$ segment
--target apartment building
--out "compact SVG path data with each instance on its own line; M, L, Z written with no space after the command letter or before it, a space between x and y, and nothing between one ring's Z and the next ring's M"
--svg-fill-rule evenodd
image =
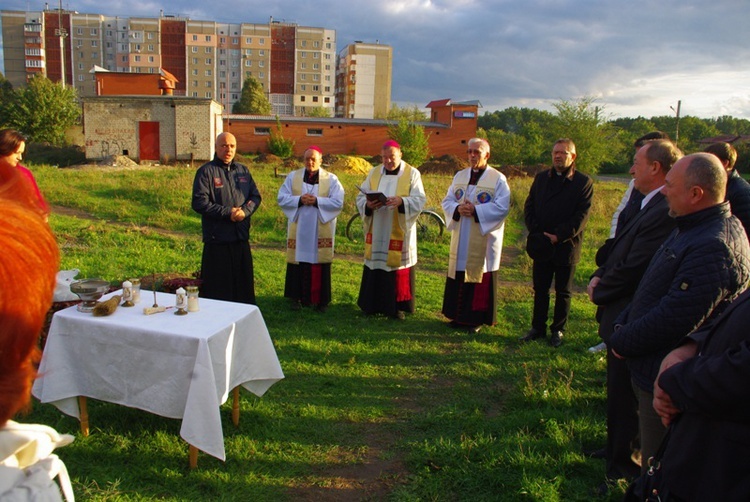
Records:
M336 81L336 116L347 118L385 118L390 108L392 80L392 60L393 54L391 46L385 45L357 42L349 45L338 54Z
M64 80L66 84L75 86L81 97L96 95L96 80L92 70L96 67L110 71L157 74L162 67L177 78L174 95L217 100L229 113L240 96L244 80L250 76L259 81L273 107L273 114L306 116L314 108L326 108L332 116L335 109L336 59L336 36L334 30L279 22L272 19L267 23L221 23L161 15L157 18L108 16L47 9L39 12L2 11L0 15L4 51L5 75L14 87L23 85L38 72L55 81Z

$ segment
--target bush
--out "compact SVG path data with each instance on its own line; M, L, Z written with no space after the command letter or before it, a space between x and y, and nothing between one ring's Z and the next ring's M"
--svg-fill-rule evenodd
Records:
M276 130L272 132L268 142L269 151L273 154L281 158L287 158L292 156L294 151L294 141L284 138L279 117L276 117L277 125Z

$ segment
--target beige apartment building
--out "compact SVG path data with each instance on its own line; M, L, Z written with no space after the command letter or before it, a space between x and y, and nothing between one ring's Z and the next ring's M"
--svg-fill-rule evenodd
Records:
M39 72L54 81L64 80L66 84L75 86L81 97L97 95L94 69L121 72L158 74L162 67L177 78L174 95L214 100L223 105L226 112L230 112L234 103L239 100L244 80L251 76L259 81L273 107L273 114L307 116L313 108L325 108L332 117L336 106L336 35L334 30L279 22L271 18L268 23L220 23L161 15L155 18L117 17L49 9L36 12L0 11L4 53L5 76L14 87L22 86Z
M346 118L385 118L390 108L392 80L392 62L393 54L391 46L386 45L357 42L349 45L340 52L338 56L336 79L336 116Z

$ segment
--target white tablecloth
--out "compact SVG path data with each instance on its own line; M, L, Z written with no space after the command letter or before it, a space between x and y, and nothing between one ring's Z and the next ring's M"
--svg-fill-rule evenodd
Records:
M239 384L259 396L284 376L260 310L255 306L200 298L200 311L181 316L174 315L174 308L158 314L144 315L143 308L153 305L153 292L143 290L141 302L132 308L119 307L111 316L99 317L77 311L76 306L54 313L33 393L42 403L51 403L67 414L80 418L77 397L82 396L144 410L165 417L182 419L180 434L188 443L211 455L224 460L225 452L219 406L226 401L231 390ZM158 293L158 305L175 306L175 295Z

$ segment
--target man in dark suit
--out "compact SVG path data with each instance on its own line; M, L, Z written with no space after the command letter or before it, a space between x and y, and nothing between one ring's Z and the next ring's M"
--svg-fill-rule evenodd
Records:
M580 259L583 231L587 222L593 194L593 183L590 177L577 171L575 167L576 149L572 140L566 138L557 140L552 151L553 167L538 174L535 178L524 206L525 223L529 233L529 251L533 261L534 308L531 329L520 339L526 342L545 337L549 309L550 295L549 291L554 277L555 301L550 342L553 347L560 347L570 309L572 284L576 265ZM539 248L540 239L550 250L536 254L530 251L535 248ZM530 246L534 242L534 248Z
M665 425L671 425L672 429L661 463L662 479L660 490L661 500L702 500L743 501L750 500L750 393L750 333L750 291L744 291L715 322L690 334L679 347L668 354L662 362L654 388L653 406Z
M667 174L673 165L683 155L669 140L653 140L645 143L635 154L630 173L633 177L634 187L641 196L637 207L621 212L614 237L608 244L606 255L601 265L593 274L587 289L589 299L598 306L597 319L600 323L599 335L605 343L609 344L615 320L630 301L653 255L675 226L675 220L669 216L669 208L664 195L660 192ZM632 388L630 372L625 361L614 357L611 350L607 350L607 440L605 455L607 463L606 475L609 482L622 478L632 479L639 474L640 468L632 459L634 441L638 433L637 402Z

